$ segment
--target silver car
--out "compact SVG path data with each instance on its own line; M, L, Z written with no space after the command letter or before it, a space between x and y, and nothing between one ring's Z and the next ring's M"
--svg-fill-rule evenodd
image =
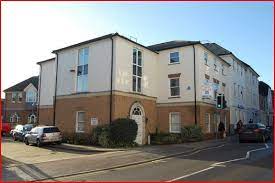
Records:
M36 144L39 147L47 143L56 143L60 144L62 140L62 137L60 132L58 128L54 126L38 126L34 128L29 132L29 133L25 135L24 141L26 145L32 144Z

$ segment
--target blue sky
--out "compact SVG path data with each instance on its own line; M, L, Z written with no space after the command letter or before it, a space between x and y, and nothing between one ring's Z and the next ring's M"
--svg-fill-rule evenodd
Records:
M155 3L151 2L147 3L111 3L49 2L4 2L2 16L2 51L3 55L2 60L2 83L2 90L20 81L33 75L38 75L39 69L35 62L52 57L51 51L58 48L82 41L113 32L118 32L123 35L136 37L139 43L146 45L172 40L195 40L215 42L221 45L231 51L238 57L249 64L262 76L258 79L266 81L273 89L273 3L255 3L251 2L245 3L209 3L192 2ZM11 68L14 72L10 72Z

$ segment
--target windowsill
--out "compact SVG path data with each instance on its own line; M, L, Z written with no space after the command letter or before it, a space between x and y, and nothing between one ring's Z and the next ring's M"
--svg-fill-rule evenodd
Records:
M170 63L167 65L173 65L180 64L180 62L176 62L174 63Z
M173 133L178 134L182 132L178 131L170 131L170 133Z
M85 133L85 131L76 131L76 133Z
M168 99L179 98L181 98L181 96L172 96L168 97Z

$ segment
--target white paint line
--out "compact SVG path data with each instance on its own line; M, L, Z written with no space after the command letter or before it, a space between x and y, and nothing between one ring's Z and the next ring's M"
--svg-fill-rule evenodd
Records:
M226 166L221 164L223 164L231 162L239 161L249 159L250 157L250 153L253 152L259 151L261 150L265 150L269 148L269 147L265 142L265 147L252 150L248 151L247 152L245 157L229 160L221 162L213 163L215 164L210 165L210 167L194 172L190 174L185 175L171 180L165 182L171 182L179 180L196 174L209 170L218 166L219 167L224 167Z
M207 171L214 168L215 167L209 167L192 173L190 174L185 175L171 180L165 182L171 182L175 181L188 177L202 172Z

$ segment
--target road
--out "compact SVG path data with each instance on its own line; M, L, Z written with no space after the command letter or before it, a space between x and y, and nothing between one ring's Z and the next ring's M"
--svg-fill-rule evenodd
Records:
M152 158L159 157L158 151L169 151L173 149L177 151L183 150L182 146L159 146L157 151L149 152L145 150L94 154L65 151L60 151L53 148L38 148L34 146L27 146L18 142L2 142L2 154L9 156L10 158L3 157L3 180L38 180L42 179L50 181L141 181L183 181L187 180L206 181L229 181L233 180L240 181L253 181L257 180L266 181L271 181L273 177L273 144L269 143L265 144L261 143L246 143L228 142L220 145L193 151L187 149L186 153L172 157L124 167L120 168L107 168L112 165L117 165L140 159ZM105 171L97 171L98 168L105 168ZM16 148L17 152L13 152Z
M115 180L128 181L184 181L188 180L197 181L254 181L258 180L265 181L271 181L273 177L273 149L272 144L268 144L269 148L251 153L249 158L247 159L227 163L217 166L210 166L215 163L242 158L246 157L248 151L261 148L265 148L264 144L236 144L228 144L219 148L215 148L187 155L180 156L158 161L124 168L116 169L94 173L90 173L60 178L54 180L62 181L75 180L82 181L86 180L99 181L111 181ZM203 170L203 172L199 171Z

